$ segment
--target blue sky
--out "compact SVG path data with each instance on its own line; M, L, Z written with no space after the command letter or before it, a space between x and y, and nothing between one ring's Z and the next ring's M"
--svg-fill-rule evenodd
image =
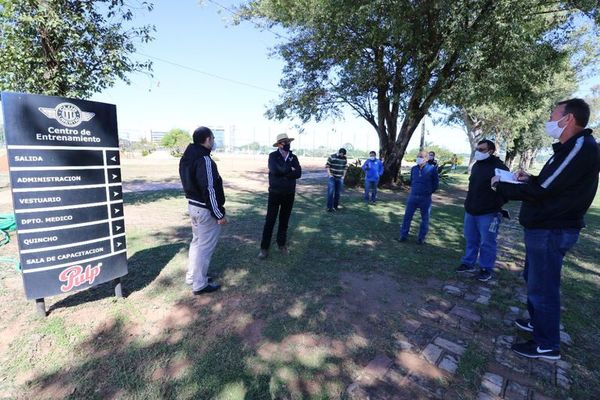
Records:
M365 121L348 113L345 121L328 121L305 126L305 134L299 135L291 122L275 122L265 119L264 113L269 103L275 100L280 90L277 85L281 75L283 64L281 60L269 57L269 49L279 40L272 32L260 30L250 23L234 26L229 22L232 15L217 5L229 7L235 2L228 0L208 0L201 3L195 0L178 0L174 1L157 1L152 12L137 16L136 24L154 24L157 29L154 42L140 46L136 58L145 59L147 54L154 63L152 78L143 74L131 74L131 86L120 82L114 87L94 96L93 100L116 104L120 131L123 136L138 137L152 130L163 131L178 127L191 131L199 125L220 126L230 130L235 146L258 140L264 144L270 143L277 133L284 132L297 137L296 146L326 145L336 147L349 142L360 148L376 149L377 145L376 133ZM462 130L454 127L434 126L428 121L428 141L447 147L456 152L468 152L468 143ZM255 86L251 87L216 78L214 75ZM408 148L418 146L418 130ZM592 79L583 85L580 92L584 93L591 85Z
M279 132L287 132L298 139L296 146L324 145L336 147L349 142L360 148L376 149L378 141L375 131L367 122L349 113L345 121L329 121L305 125L305 134L299 135L292 122L274 122L263 117L267 106L278 97L278 83L281 76L283 64L281 60L269 57L269 49L279 40L274 33L260 30L249 22L233 26L230 22L231 14L209 1L201 3L194 0L157 1L154 10L135 19L137 24L154 24L157 30L154 41L139 47L138 53L169 61L169 63L153 59L153 78L139 73L131 75L131 85L119 82L116 86L92 97L93 100L117 104L120 134L136 137L153 130L162 131L176 127L191 130L200 125L235 127L235 145L241 145L255 140L267 145ZM467 151L468 147L465 134L458 128L432 127L430 121L426 124L430 133L427 140L444 145L458 152ZM255 86L259 89L219 79L196 71L201 71ZM230 7L231 1L219 0L218 4ZM418 146L418 135L415 135L412 146ZM145 59L143 55L135 55L140 59Z

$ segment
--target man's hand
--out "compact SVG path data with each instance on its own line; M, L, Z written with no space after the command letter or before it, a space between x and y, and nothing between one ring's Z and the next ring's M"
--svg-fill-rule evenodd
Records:
M524 182L528 182L530 179L530 177L531 175L522 170L519 170L516 174L515 172L515 176L518 181Z
M221 219L219 219L217 220L217 224L220 225L224 225L228 223L227 218L225 217Z
M495 191L498 184L500 181L500 176L493 176L491 179L491 188Z

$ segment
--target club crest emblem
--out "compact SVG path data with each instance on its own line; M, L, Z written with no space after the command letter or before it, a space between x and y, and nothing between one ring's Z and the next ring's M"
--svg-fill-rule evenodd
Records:
M55 108L38 107L39 111L41 112L49 118L57 120L62 125L68 127L76 127L82 122L86 122L92 119L95 115L95 113L87 112L83 111L73 103L59 103Z

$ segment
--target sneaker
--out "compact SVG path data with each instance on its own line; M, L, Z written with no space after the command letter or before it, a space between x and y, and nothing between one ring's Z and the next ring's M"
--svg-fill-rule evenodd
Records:
M416 243L419 245L423 245L425 243L424 240L418 239Z
M476 270L475 266L469 266L465 264L462 264L458 267L457 267L455 271L459 273L469 273L476 272Z
M407 240L407 238L405 237L401 237L399 238L394 238L394 240L396 240L398 242L406 242Z
M545 349L538 345L533 341L527 341L529 342L515 344L511 346L512 351L522 356L529 358L541 358L551 360L558 360L561 358L559 350Z
M533 332L534 328L529 319L516 319L515 322L516 327L523 331L529 332Z
M288 246L280 246L279 249L282 255L285 256L289 256L289 251L287 247Z
M480 269L480 271L477 277L477 280L483 282L490 281L488 280L492 279L492 273L490 270L486 269Z
M213 281L213 277L209 275L207 275L207 280L209 283ZM185 283L190 286L193 285L193 281L190 280L189 282L187 279Z
M221 285L217 284L209 284L205 287L197 291L193 291L193 294L196 295L200 295L202 294L214 292L220 289Z
M259 259L266 259L268 255L268 251L264 249L261 249L257 257Z
M329 208L328 210L327 208L327 212L334 212L337 210L333 208Z

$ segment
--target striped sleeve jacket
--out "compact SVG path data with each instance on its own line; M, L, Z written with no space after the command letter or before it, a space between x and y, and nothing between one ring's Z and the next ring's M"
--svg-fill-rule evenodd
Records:
M554 154L546 163L537 177L531 177L529 182L523 185L504 183L500 183L497 188L498 193L508 200L522 200L520 215L520 222L525 228L536 229L555 229L580 228L584 227L584 216L591 204L597 191L600 168L600 151L590 129L586 129L562 144L557 142L553 146Z
M208 209L216 219L221 219L225 217L225 198L222 179L218 172L217 165L211 158L209 150L200 145L190 144L186 150L180 162L179 169L180 176L185 193L189 203L196 206Z

